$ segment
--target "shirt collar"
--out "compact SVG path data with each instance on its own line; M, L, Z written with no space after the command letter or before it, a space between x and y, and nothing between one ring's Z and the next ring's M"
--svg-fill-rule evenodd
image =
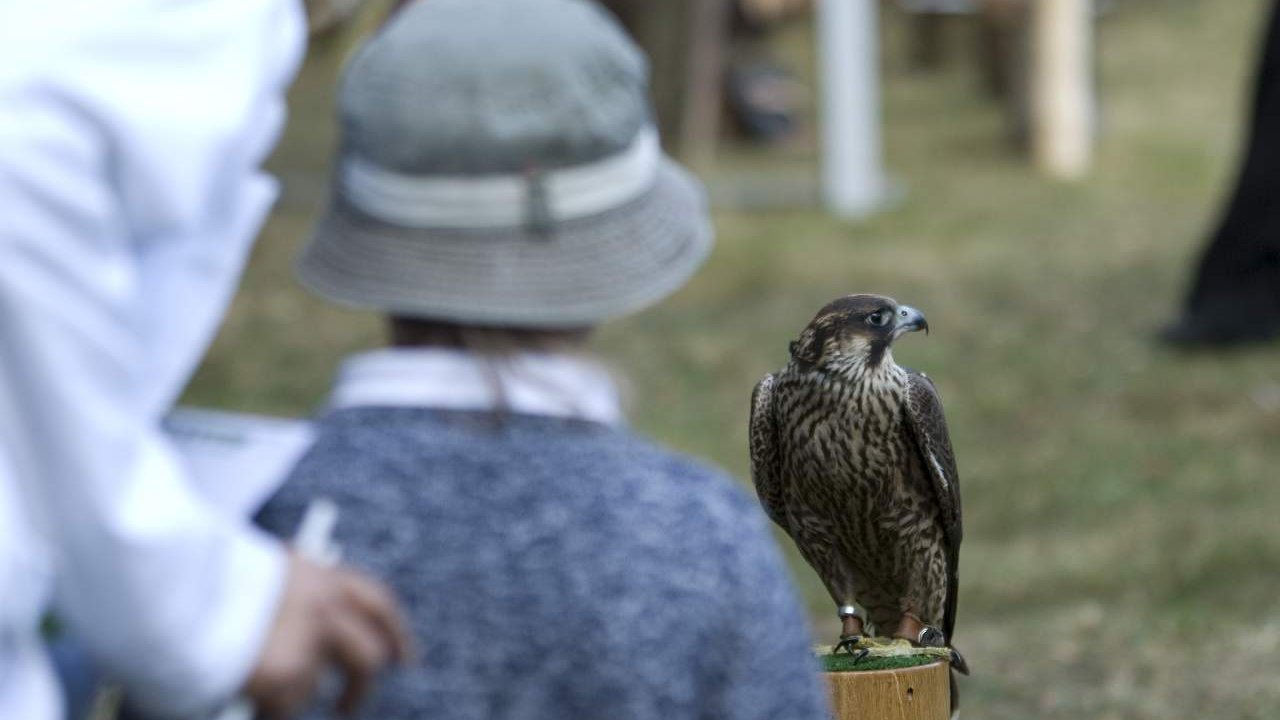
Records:
M565 354L527 353L488 357L459 350L436 348L390 348L352 356L343 363L329 403L332 409L375 406L416 407L472 411L504 410L512 413L578 419L613 425L624 422L618 394L610 372L602 365L587 358Z

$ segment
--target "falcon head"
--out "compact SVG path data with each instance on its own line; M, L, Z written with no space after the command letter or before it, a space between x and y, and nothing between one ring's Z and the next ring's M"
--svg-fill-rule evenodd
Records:
M849 295L833 301L823 307L790 346L791 357L799 363L834 371L877 368L888 356L892 345L902 334L919 330L928 331L928 324L922 312L887 297L875 295Z

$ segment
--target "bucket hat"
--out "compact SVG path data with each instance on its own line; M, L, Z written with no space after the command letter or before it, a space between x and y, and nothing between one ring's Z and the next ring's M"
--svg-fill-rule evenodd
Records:
M586 0L423 0L406 7L357 53L344 72L338 98L341 139L329 205L297 263L302 284L330 300L400 315L472 324L555 328L588 325L649 306L682 286L710 252L712 233L702 186L662 152L649 105L646 60L606 11Z

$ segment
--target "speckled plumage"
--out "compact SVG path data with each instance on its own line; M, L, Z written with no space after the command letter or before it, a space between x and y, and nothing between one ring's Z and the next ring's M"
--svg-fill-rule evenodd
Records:
M904 332L928 327L919 312L878 296L860 295L842 298L826 306L792 344L789 364L760 381L753 394L750 433L752 474L761 502L769 516L792 537L805 559L815 568L837 605L861 605L878 635L894 634L905 612L942 631L949 643L955 628L958 552L962 534L958 476L937 390L927 377L893 362L891 343Z

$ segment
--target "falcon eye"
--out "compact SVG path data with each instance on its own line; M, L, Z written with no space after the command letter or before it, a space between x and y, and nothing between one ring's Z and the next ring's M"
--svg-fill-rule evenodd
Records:
M890 313L883 311L878 311L867 316L866 321L868 324L876 327L883 327L889 322Z

